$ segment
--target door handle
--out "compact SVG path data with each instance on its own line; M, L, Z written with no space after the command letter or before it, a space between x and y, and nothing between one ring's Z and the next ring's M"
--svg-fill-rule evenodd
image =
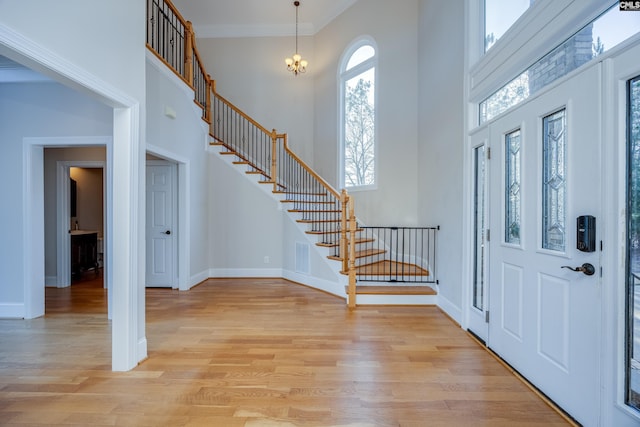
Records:
M595 268L592 264L588 263L585 263L578 267L563 266L560 268L566 268L576 272L581 272L589 276L593 275L595 272Z
M164 233L164 234L169 235L171 234L171 231L170 230L166 230Z

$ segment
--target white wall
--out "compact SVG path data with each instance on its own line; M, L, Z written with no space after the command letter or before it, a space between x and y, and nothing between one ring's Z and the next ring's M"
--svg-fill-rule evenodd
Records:
M209 215L208 197L210 185L208 171L209 163L205 151L208 139L208 128L201 118L201 112L193 102L193 91L162 64L152 55L148 55L146 75L147 99L147 143L155 154L181 164L186 170L186 193L179 196L187 201L187 221L181 223L189 229L180 231L179 239L186 239L188 257L186 277L188 281L187 288L196 285L209 271L209 244L206 237L212 224ZM165 113L166 107L175 113L175 119L168 117Z
M23 137L45 136L50 137L99 136L112 135L112 109L57 83L0 84L0 141L2 141L2 155L0 155L0 176L5 182L13 184L4 186L3 195L3 207L0 211L0 221L7 225L3 242L11 242L11 244L0 244L0 303L24 303L24 281L22 277L24 240L22 236L23 207L22 194L23 154ZM46 275L55 276L55 196L52 200L49 193L45 198L45 202L52 202L53 206L46 205L45 210L54 215L45 215L45 255ZM55 193L55 163L50 173L45 173L45 184L52 184Z
M464 12L457 2L437 2L421 0L419 10L420 29L419 38L419 134L418 161L420 165L418 179L419 217L431 225L440 225L442 229L438 233L437 262L441 305L455 318L459 319L459 310L462 304L462 258L463 246L462 235L463 181L464 109L463 96L464 68Z
M417 183L418 101L417 45L418 41L417 0L394 2L382 0L359 1L320 31L315 38L315 96L314 164L319 174L336 187L338 180L338 68L341 55L355 38L365 35L371 36L378 45L378 64L376 80L377 102L377 190L352 192L356 202L356 216L367 225L405 225L410 226L431 225L417 215Z
M76 228L80 230L84 230L97 231L99 237L103 237L103 172L102 168L94 168L72 167L70 170L70 177L76 181L77 185L76 210L76 215L73 223L70 219L70 229Z
M69 0L64 2L64 7L46 0L31 0L22 2L4 1L0 2L0 25L23 36L44 49L54 53L63 61L73 64L102 79L107 83L140 101L144 101L144 65L146 4L142 2L133 3L128 0L114 0L107 2L88 2L84 0ZM60 77L40 64L29 63L28 65Z
M253 276L282 276L283 215L281 203L270 194L272 186L252 182L244 172L245 166L230 165L231 157L211 153L209 163L209 172L210 187L209 194L210 212L209 219L211 226L209 235L210 249L210 264L214 277ZM265 257L270 258L265 263Z
M314 64L313 40L309 37L299 37L299 50L301 55L309 61L308 72L296 77L286 70L284 59L291 56L295 47L295 39L291 37L263 37L261 38L239 38L197 39L197 46L207 71L216 82L217 91L223 96L254 119L268 130L276 129L278 133L288 133L290 148L307 163L313 164L313 152L312 145L314 121L313 123L314 95L313 90L314 78L318 72Z

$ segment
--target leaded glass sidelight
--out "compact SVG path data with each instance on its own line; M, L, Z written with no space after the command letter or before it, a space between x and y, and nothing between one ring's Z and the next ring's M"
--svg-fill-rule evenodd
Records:
M566 199L566 110L563 109L543 118L543 149L542 214L542 248L557 251L564 251L566 246L566 231L565 227L566 219L565 207Z
M521 213L521 133L519 129L505 135L505 243L520 245Z

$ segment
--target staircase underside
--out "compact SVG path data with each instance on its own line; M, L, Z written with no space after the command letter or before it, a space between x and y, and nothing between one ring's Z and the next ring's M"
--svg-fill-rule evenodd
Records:
M357 305L436 305L437 290L425 284L404 285L404 283L414 283L425 282L430 275L429 271L417 265L385 259L366 262L366 258L384 257L386 250L370 248L356 251L355 258L361 262L355 266L357 281L356 292L358 296ZM328 193L311 193L307 191L287 191L285 184L277 184L278 190L272 192L276 195L283 196L282 203L292 203L306 207L287 209L289 213L302 216L295 221L302 224L308 224L310 228L304 232L310 235L318 235L321 241L315 242L317 246L337 249L340 245L336 236L341 232L331 224L340 224L340 210L316 208L316 207L335 203L324 199ZM248 167L245 173L261 175L260 184L273 184L270 176L244 157L225 144L218 141L211 144L224 147L218 154L237 156L232 165ZM356 237L354 241L358 246L373 242L373 238ZM343 258L340 254L326 256L331 260L342 262ZM307 217L318 214L322 219ZM363 229L357 228L354 233L359 234ZM342 275L349 273L341 270ZM344 292L348 294L348 286Z

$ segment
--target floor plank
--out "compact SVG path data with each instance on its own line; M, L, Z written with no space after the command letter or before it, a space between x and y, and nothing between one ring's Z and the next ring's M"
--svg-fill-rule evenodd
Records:
M342 299L279 279L220 279L208 281L187 292L164 289L147 289L147 333L149 358L129 373L110 372L110 325L106 318L106 295L100 281L83 282L66 289L46 288L46 316L31 320L0 320L0 426L48 425L137 426L427 426L565 426L567 422L435 307L364 306L350 312Z

